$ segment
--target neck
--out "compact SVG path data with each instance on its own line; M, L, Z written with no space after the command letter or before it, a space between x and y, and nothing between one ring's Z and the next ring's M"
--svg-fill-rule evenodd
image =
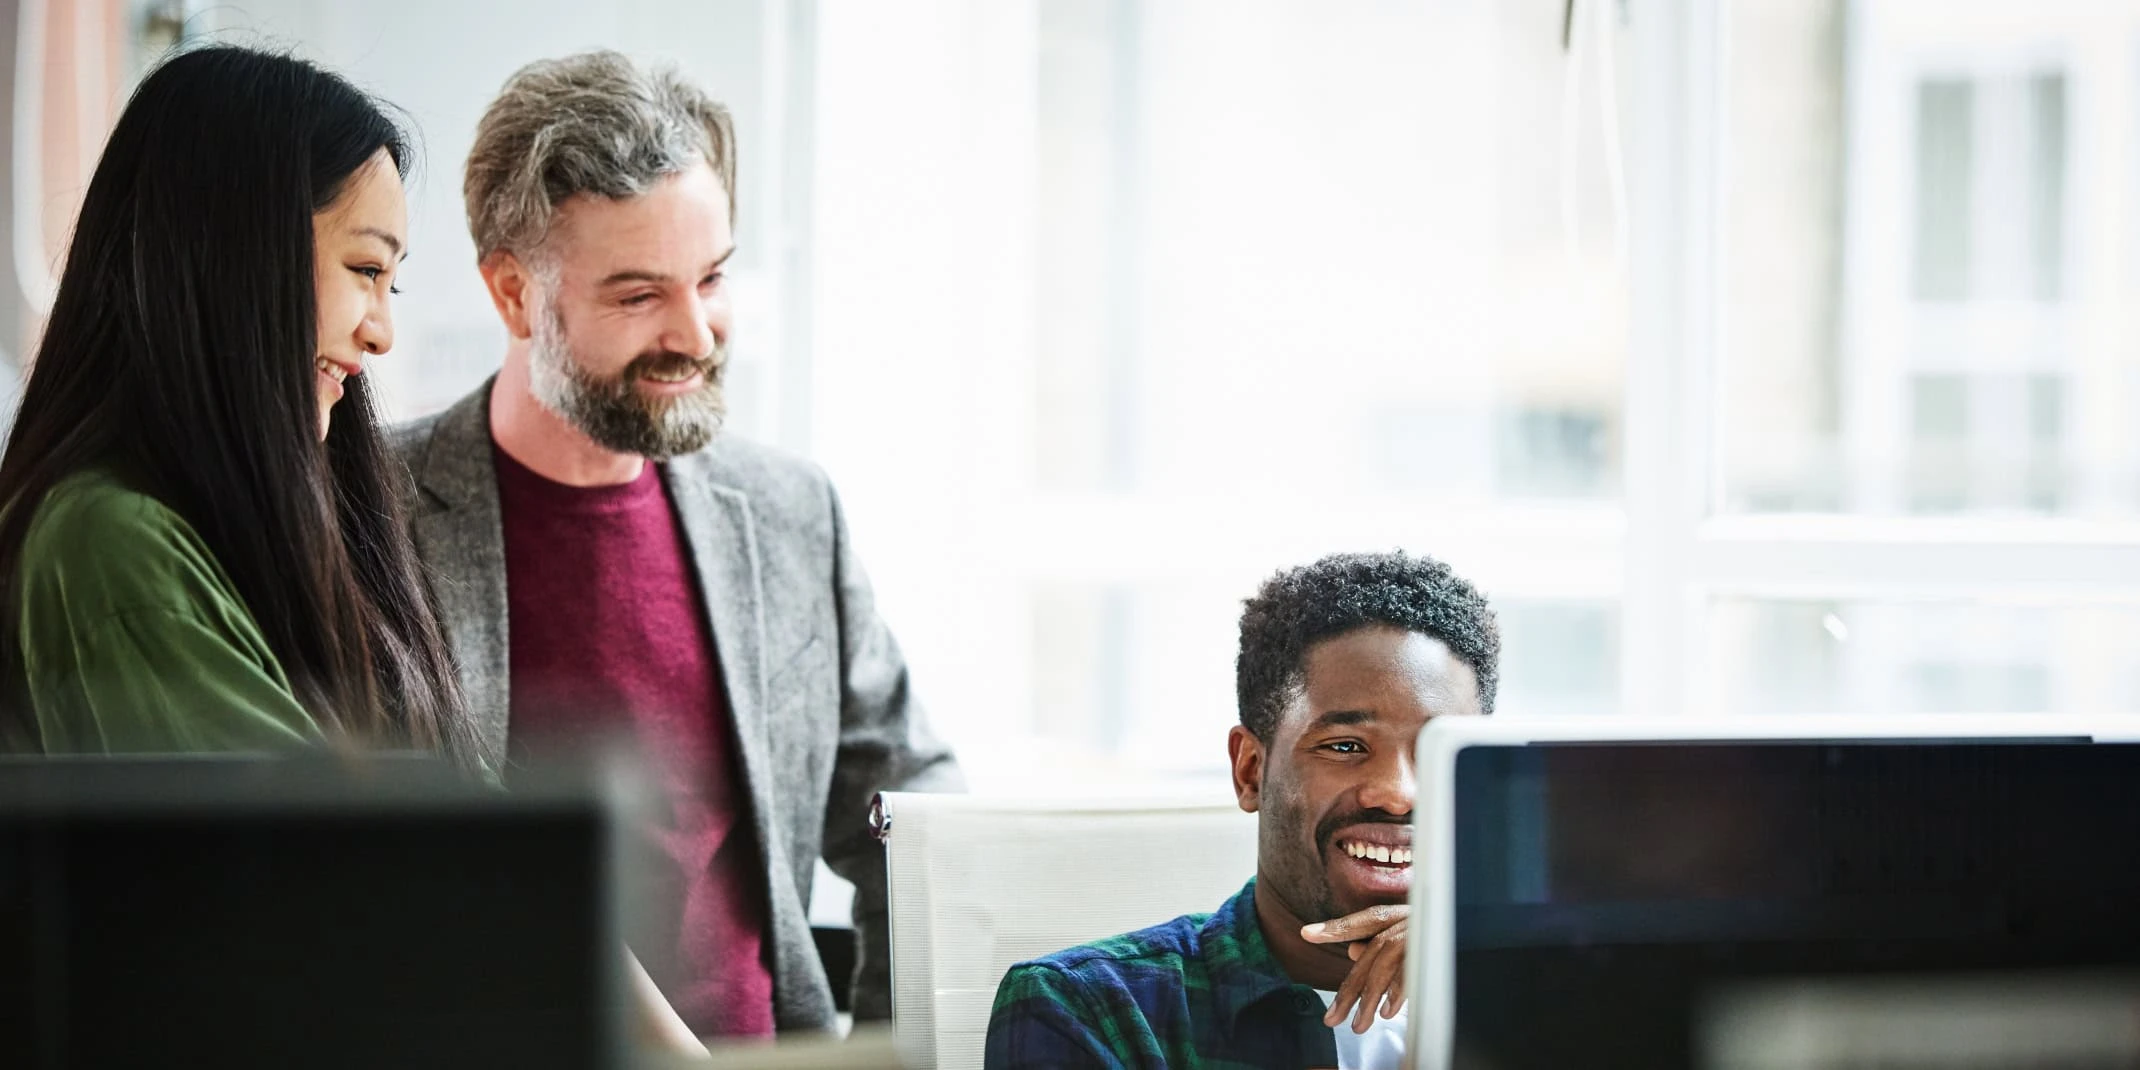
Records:
M489 424L494 443L515 461L544 478L564 485L583 487L621 485L638 479L646 460L639 455L614 452L594 442L585 433L537 401L530 384L528 341L516 339L511 345L490 394Z
M1303 919L1284 903L1265 881L1259 878L1255 888L1254 897L1258 923L1276 958L1292 981L1326 991L1337 990L1351 970L1352 962L1343 944L1312 944L1301 936L1300 929L1310 921L1328 919Z

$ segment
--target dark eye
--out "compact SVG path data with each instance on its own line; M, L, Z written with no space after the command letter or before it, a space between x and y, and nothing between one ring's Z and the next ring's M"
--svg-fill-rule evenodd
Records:
M1324 749L1347 755L1367 753L1365 745L1355 740L1341 740L1325 744Z
M655 295L651 293L640 293L623 298L620 303L628 307L640 307L649 303L654 299Z
M705 277L701 283L701 287L705 288L717 286L725 279L725 274L721 272L715 272Z
M363 276L369 281L376 281L383 273L383 269L373 266L352 267L353 271Z

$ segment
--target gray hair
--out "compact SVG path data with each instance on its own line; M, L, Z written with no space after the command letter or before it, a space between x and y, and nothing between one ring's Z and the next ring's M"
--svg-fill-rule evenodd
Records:
M728 194L731 216L735 206L734 132L729 111L667 66L644 72L619 52L597 51L530 63L513 74L480 120L464 176L464 201L479 261L501 250L527 257L547 238L558 205L580 193L621 200L643 194L662 178L685 171L702 159L712 167Z

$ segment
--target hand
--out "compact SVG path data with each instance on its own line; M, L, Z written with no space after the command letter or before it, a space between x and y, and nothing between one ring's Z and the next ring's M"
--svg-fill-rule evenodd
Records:
M1405 1006L1404 963L1407 939L1409 907L1401 904L1377 906L1325 922L1303 926L1302 937L1309 942L1323 944L1349 944L1347 951L1354 963L1324 1017L1324 1024L1336 1028L1350 1013L1355 1034L1365 1034L1379 1006L1382 1018L1391 1018Z
M643 1050L682 1057L710 1059L709 1051L676 1012L633 953L626 949L627 969L631 991L633 1030L636 1041Z

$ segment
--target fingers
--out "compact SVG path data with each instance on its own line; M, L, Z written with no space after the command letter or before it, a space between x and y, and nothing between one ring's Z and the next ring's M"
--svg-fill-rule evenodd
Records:
M1377 946L1369 958L1364 956L1362 962L1368 965L1368 980L1363 989L1365 996L1358 1007L1353 1026L1355 1033L1364 1033L1371 1026L1379 1008L1387 1006L1389 996L1395 986L1401 982L1404 957L1404 949L1402 940L1383 944L1383 938L1377 937Z
M1324 1025L1334 1028L1347 1019L1356 1003L1361 1002L1366 982L1365 972L1356 964L1340 985L1330 1006L1323 1018Z
M1407 926L1401 924L1384 930L1372 938L1351 945L1347 950L1354 962L1324 1017L1324 1024L1334 1028L1350 1017L1355 1033L1366 1033L1378 1012L1385 1018L1393 1017L1405 1002L1403 980Z
M1374 906L1342 917L1304 926L1301 931L1303 939L1313 943L1342 943L1367 939L1409 919L1409 906L1404 904Z

